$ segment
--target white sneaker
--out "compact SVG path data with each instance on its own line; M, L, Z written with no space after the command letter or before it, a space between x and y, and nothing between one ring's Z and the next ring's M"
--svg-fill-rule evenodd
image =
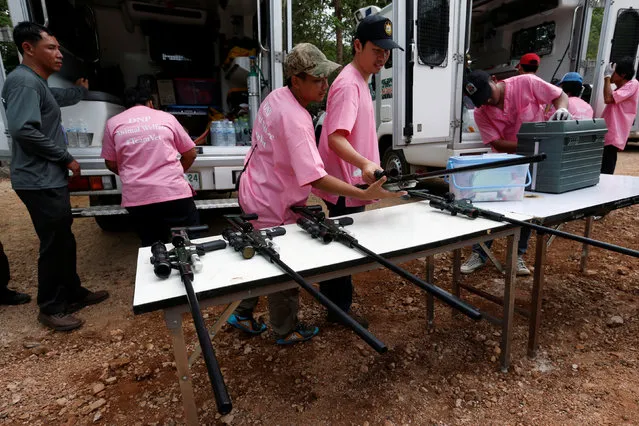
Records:
M522 256L518 256L517 260L516 271L516 275L519 276L527 276L531 275L531 272L526 265L524 260Z
M474 251L471 256L465 263L461 265L460 271L464 274L469 274L480 268L485 265L485 261L481 259L480 255Z

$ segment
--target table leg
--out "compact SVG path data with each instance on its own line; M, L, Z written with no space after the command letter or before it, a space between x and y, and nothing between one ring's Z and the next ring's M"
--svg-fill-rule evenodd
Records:
M212 340L222 327L226 321L239 305L242 301L240 300L229 303L223 312L217 320L209 332L209 338ZM193 365L196 359L200 356L201 352L201 348L198 342L194 351L189 358L189 366Z
M434 328L434 296L430 293L426 293L427 301L427 319L428 331L432 331ZM426 259L426 282L434 285L434 272L435 264L434 256L428 256Z
M543 291L545 262L547 246L544 235L538 233L536 238L536 243L535 266L531 299L529 325L528 357L535 358L538 347L538 334L541 322L541 315Z
M580 272L584 273L587 267L587 263L589 251L589 244L583 244L580 265ZM591 234L594 220L593 216L587 216L586 223L584 233L584 237L589 238Z
M511 345L514 314L515 296L516 269L517 249L520 236L520 228L515 234L507 237L507 253L503 309L502 324L501 355L501 368L502 372L507 372L510 365L511 357Z
M461 266L461 249L453 249L452 282L452 294L457 297L461 298L460 284L461 280L461 274L460 270ZM459 317L459 311L455 309L452 310L453 317Z
M165 322L171 334L179 384L182 395L187 424L190 426L194 426L199 424L196 404L191 380L186 347L182 326L182 314L176 310L170 309L164 310Z

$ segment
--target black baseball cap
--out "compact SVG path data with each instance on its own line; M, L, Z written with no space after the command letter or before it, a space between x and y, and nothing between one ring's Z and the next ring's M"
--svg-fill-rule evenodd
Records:
M374 14L368 16L361 21L357 27L354 39L358 39L363 43L370 41L380 48L388 50L398 48L403 51L404 49L399 46L392 38L392 22L387 18L378 14Z
M464 82L464 92L471 100L477 108L485 104L492 95L492 90L490 84L490 76L485 72L480 70L476 70L467 75Z

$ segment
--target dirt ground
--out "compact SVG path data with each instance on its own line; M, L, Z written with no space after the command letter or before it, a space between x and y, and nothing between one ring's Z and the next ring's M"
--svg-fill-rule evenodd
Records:
M203 361L194 365L193 381L202 424L308 425L313 424L360 425L448 424L571 425L639 424L639 263L636 259L592 248L587 273L579 273L580 244L556 239L549 250L540 353L535 360L526 357L527 321L516 314L511 371L505 374L498 369L499 329L484 321L479 323L452 316L448 308L437 304L435 332L426 333L424 294L387 271L378 270L355 276L357 310L371 321L371 331L389 346L389 352L379 356L348 330L327 324L324 309L304 294L301 311L304 321L320 326L320 335L308 343L281 349L267 336L248 339L226 325L213 342L235 407L231 415L218 416ZM109 289L110 300L79 312L86 326L71 333L53 333L37 323L37 303L0 309L0 425L177 425L185 422L169 336L160 312L136 316L131 313L138 239L132 232L105 233L89 218L74 221L80 277L89 289ZM4 178L0 182L0 235L11 263L12 287L36 295L38 242L27 212ZM639 205L614 212L595 224L592 237L635 249L639 248ZM490 265L463 280L495 293L502 291L503 277ZM639 150L636 146L621 154L616 173L639 176ZM437 257L436 283L448 289L451 277L451 255L447 253ZM529 297L532 278L518 279L517 301L524 305ZM185 329L191 350L196 340L191 320L185 317ZM468 295L468 299L483 309L497 314L496 306ZM416 274L424 274L423 259L403 265ZM584 220L567 224L565 231L583 233ZM210 325L221 311L221 307L204 311ZM504 242L497 242L497 254L503 259ZM256 311L267 318L265 300ZM83 198L73 198L75 206L87 202ZM532 264L533 246L526 257Z

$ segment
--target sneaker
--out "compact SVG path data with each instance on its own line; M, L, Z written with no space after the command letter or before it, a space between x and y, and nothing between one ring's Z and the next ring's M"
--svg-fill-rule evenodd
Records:
M294 330L284 337L277 339L276 342L279 345L288 345L309 340L310 339L317 335L319 331L319 327L309 327L299 322Z
M368 329L369 325L369 321L365 318L350 311L347 314L363 327ZM328 322L338 324L345 325L340 317L329 312L326 318Z
M266 324L262 322L258 322L252 317L248 317L239 316L235 314L231 314L227 321L228 324L247 333L251 334L256 335L263 333L267 328Z
M66 311L67 314L71 314L76 312L82 309L87 306L97 304L109 298L109 293L104 290L98 290L100 291L90 292L82 299L78 301L74 302L68 304Z
M486 261L482 260L481 256L477 253L473 252L471 256L465 263L461 265L460 271L464 274L469 274L482 267L485 265Z
M65 313L60 313L49 315L39 312L38 319L40 323L57 331L70 331L76 329L80 327L84 324L84 320L81 319L69 314Z
M531 272L525 263L522 256L518 256L517 258L516 273L517 276L527 276L531 275Z
M31 300L31 296L27 294L8 289L6 289L0 293L0 305L19 305L29 303Z

